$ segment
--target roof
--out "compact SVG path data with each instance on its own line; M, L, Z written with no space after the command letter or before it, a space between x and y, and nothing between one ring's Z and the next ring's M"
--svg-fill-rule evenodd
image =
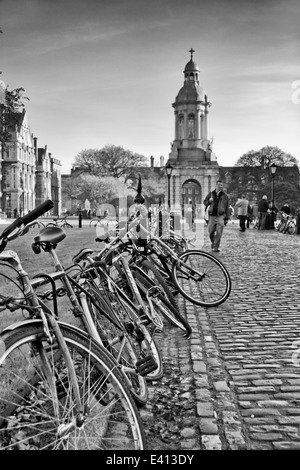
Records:
M200 70L197 64L191 59L186 65L184 70L184 74L185 72L196 71L200 72Z
M184 86L180 89L175 99L175 103L191 101L193 102L198 101L204 101L205 99L205 93L202 87L198 84L192 81L193 82L185 82Z

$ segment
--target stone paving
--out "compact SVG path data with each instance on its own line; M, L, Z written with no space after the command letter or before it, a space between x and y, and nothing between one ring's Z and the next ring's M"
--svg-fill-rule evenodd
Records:
M260 450L300 449L300 300L299 277L300 255L300 235L281 234L276 231L258 231L251 228L244 233L239 231L238 221L236 220L224 229L220 253L214 253L226 266L232 278L232 291L227 301L218 307L207 309L193 305L181 297L179 301L181 310L185 312L194 332L190 339L182 339L180 331L172 327L162 343L164 357L176 358L183 374L181 393L189 393L189 400L194 400L194 419L191 426L184 426L181 431L180 449L233 450ZM197 226L197 247L210 251L206 226L202 223ZM152 412L151 401L142 413ZM158 386L154 384L150 389L152 398ZM191 385L186 389L187 377Z

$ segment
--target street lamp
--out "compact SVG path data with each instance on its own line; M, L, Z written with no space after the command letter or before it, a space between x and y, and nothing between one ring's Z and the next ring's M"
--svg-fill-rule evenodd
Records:
M170 202L170 180L173 169L172 165L168 162L165 166L165 171L168 178L168 209L170 210L171 205Z
M277 168L277 165L274 163L272 163L269 168L270 168L270 170L272 178L272 202L274 206L274 179Z

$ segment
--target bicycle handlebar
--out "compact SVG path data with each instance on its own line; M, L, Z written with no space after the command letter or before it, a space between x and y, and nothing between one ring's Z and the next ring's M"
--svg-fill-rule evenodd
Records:
M30 212L24 216L20 217L15 220L7 227L3 231L0 236L0 240L2 240L0 247L0 252L3 251L7 243L9 235L16 229L22 226L26 226L33 221L46 212L53 208L54 204L52 200L47 200L35 208Z
M52 200L47 200L35 208L30 212L23 217L21 222L25 225L26 225L37 218L53 208L54 204Z

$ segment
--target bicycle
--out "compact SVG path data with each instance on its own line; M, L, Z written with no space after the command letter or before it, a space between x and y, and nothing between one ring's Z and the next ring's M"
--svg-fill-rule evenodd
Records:
M114 270L114 278L121 287L126 290L126 294L136 301L143 313L147 318L147 304L149 304L150 320L159 328L163 328L162 320L157 316L156 311L173 325L178 327L182 330L189 336L192 331L188 322L179 313L177 303L170 299L171 293L163 278L157 279L155 267L147 265L147 261L143 256L141 259L139 251L133 248L134 242L128 240L124 243L120 236L119 234L112 240L105 238L106 246L94 259L99 261L105 259L111 270ZM126 232L129 237L132 230L139 223L140 217L131 221L128 228L121 229L123 232L122 237ZM97 237L95 241L103 241L103 237ZM139 263L136 262L139 257Z
M34 229L39 228L37 229L45 228L45 224L42 222L37 220L35 221L30 224L30 228Z
M151 377L158 377L154 371L159 367L154 358L159 357L156 350L154 356L148 352L153 350L154 346L149 344L149 340L134 319L123 306L122 313L116 298L112 299L103 283L100 292L91 273L86 270L77 269L76 273L72 275L68 274L75 266L64 269L55 251L56 246L67 236L61 228L46 228L35 237L32 247L35 253L40 253L42 249L51 256L56 272L46 276L38 275L41 279L33 280L32 284L35 289L49 283L49 276L53 282L61 281L64 287L64 292L59 290L60 296L64 293L68 296L72 306L74 315L81 318L82 326L94 340L106 347L116 360L125 376L135 401L139 404L145 404L148 399L148 392L145 380L148 375L153 372ZM56 300L57 291L43 293L43 298L53 299L56 311L57 298ZM79 260L79 254L74 258Z
M46 225L46 227L52 227L69 228L73 228L73 225L68 222L67 219L68 216L64 215L66 216L60 217L53 217L53 222L51 222Z
M190 302L200 306L207 307L217 306L224 302L230 294L231 290L231 279L227 269L223 263L212 255L204 251L196 249L189 249L179 255L158 237L152 234L144 227L140 224L140 229L144 234L144 238L149 237L150 241L146 245L148 259L152 262L169 284L174 289L174 293L180 293Z
M297 220L295 216L288 215L283 212L281 212L281 217L279 222L276 226L276 228L279 232L283 233L287 233L293 235L296 231L297 224Z
M140 417L135 404L116 362L107 350L80 329L58 320L57 315L37 296L17 254L11 250L4 251L8 242L25 233L31 221L54 207L52 201L46 201L24 217L17 219L4 230L0 236L0 261L12 267L18 274L18 283L23 293L21 297L15 298L10 295L0 295L0 304L1 310L7 309L12 312L20 309L27 314L27 319L4 328L0 336L1 353L0 358L0 443L1 449L20 449L24 450L61 449L69 450L78 449L144 449L145 439Z

